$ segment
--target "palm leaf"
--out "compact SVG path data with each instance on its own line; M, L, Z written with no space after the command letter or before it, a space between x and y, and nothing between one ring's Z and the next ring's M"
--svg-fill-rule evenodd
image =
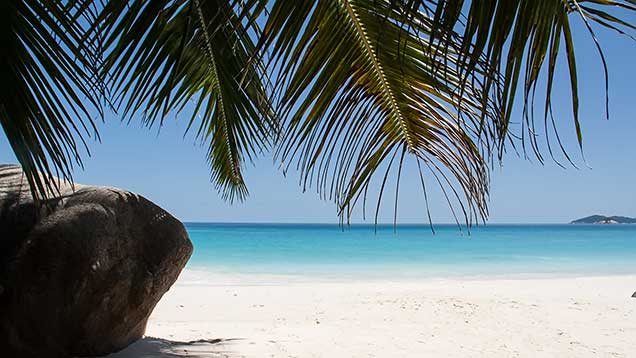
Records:
M285 124L285 134L276 152L287 168L294 163L300 168L303 188L314 186L323 197L334 200L340 210L341 219L349 219L352 207L360 200L365 202L365 194L376 172L386 167L379 194L378 209L389 173L394 170L399 179L405 155L427 167L450 201L459 202L461 212L468 223L487 216L488 173L486 164L475 141L478 129L468 124L479 122L481 114L486 114L489 123L496 119L491 102L478 96L483 92L478 83L463 83L463 88L459 88L458 49L430 42L431 22L424 12L387 1L333 0L303 2L279 0L273 3L260 45L271 52L270 71L279 74L274 95ZM459 44L454 36L448 36L444 41Z
M301 171L303 187L315 186L318 192L336 202L342 218L347 218L358 201L364 203L372 179L383 170L376 215L390 174L395 172L398 188L405 160L416 160L426 196L425 168L450 202L457 202L467 224L487 216L488 161L502 157L508 143L518 145L510 125L517 89L522 89L524 108L520 137L524 152L527 141L541 161L538 124L534 121L534 98L541 74L545 72L546 84L543 111L543 130L551 157L550 125L563 154L570 160L556 130L551 98L558 57L564 57L568 64L574 125L580 147L583 142L579 111L577 59L570 21L575 16L582 20L599 50L608 89L606 60L593 30L596 25L632 37L636 26L626 18L636 11L635 0L503 0L385 1L359 0L276 1L258 0L112 0L104 3L95 1L7 0L0 3L0 79L11 85L0 90L0 122L37 198L55 190L54 174L70 181L74 164L81 165L80 153L88 150L85 139L97 135L93 117L101 114L101 99L107 100L129 120L141 115L146 126L160 126L169 114L192 110L186 129L196 131L196 137L209 146L207 158L212 169L212 180L226 199L242 199L248 194L241 168L268 146L278 133L278 116L284 119L284 130L275 152L288 169L294 162ZM606 93L606 111L609 117L609 97ZM267 21L262 33L258 23ZM276 87L268 84L272 75Z
M56 193L58 188L54 175L70 182L74 165L82 165L80 154L83 150L88 151L85 139L98 136L93 117L101 115L102 86L99 76L100 57L96 48L99 44L91 34L88 25L95 19L96 10L89 1L51 1L7 0L0 3L0 80L3 84L0 90L0 123L17 158L22 166L34 197L39 200Z
M215 0L194 0L190 1L114 1L109 3L103 14L104 23L109 25L103 30L110 35L104 42L114 48L109 55L105 71L110 75L111 90L115 96L115 104L127 119L141 113L147 126L160 124L170 112L193 111L186 129L196 128L196 138L208 144L207 158L212 170L212 180L224 198L242 200L248 193L242 173L244 164L267 147L276 128L266 93L262 69L252 59L255 50L252 40L254 27L244 22L250 19L252 8L259 8L249 2L240 7L238 3Z
M517 90L521 85L524 105L522 127L519 134L525 153L525 143L529 142L537 158L543 160L538 140L542 131L551 157L555 159L551 145L550 132L553 132L560 149L568 161L572 162L560 139L552 112L552 93L558 57L564 56L568 65L572 113L577 140L582 150L583 140L579 113L578 76L574 39L572 35L571 20L575 18L581 19L597 47L605 80L605 113L609 119L608 69L604 54L592 25L599 25L632 37L636 28L634 23L626 20L636 12L636 2L632 0L540 0L533 1L513 0L474 0L467 2L460 0L445 0L436 2L433 18L434 35L440 37L449 32L460 32L462 39L460 69L462 83L478 80L484 82L481 98L494 97L503 114L497 124L497 153L500 160L504 152L506 141L510 140L510 126ZM545 96L543 100L543 125L535 123L534 112L536 89L542 74L545 73ZM475 72L475 63L486 58L489 71L485 77L481 67Z

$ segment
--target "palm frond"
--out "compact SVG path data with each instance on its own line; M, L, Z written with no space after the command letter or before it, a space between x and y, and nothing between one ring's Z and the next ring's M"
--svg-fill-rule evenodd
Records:
M98 138L94 117L101 115L102 84L99 76L100 56L96 48L99 44L90 32L90 25L96 16L96 10L91 1L68 1L7 0L0 3L0 83L0 123L17 158L22 166L34 197L39 200L56 193L58 188L54 176L70 181L74 165L82 165L81 153L88 150L86 139L92 137Z
M582 150L583 139L580 121L579 105L577 59L571 22L574 18L582 20L597 48L602 64L601 70L605 78L605 113L609 119L608 69L604 54L595 33L594 25L604 27L634 38L636 27L633 21L626 20L635 15L636 3L632 0L538 0L534 1L512 0L472 0L468 2L461 0L436 1L434 6L429 5L433 18L434 36L443 37L447 32L460 33L462 38L460 72L463 83L479 80L483 81L481 98L489 97L496 98L497 106L502 112L501 120L495 124L497 128L497 153L500 160L504 152L506 141L510 140L510 125L517 89L522 88L523 115L522 128L520 133L522 146L528 142L537 158L543 162L542 152L538 143L539 133L543 133L550 156L554 159L550 136L552 131L562 153L568 161L572 162L560 139L552 112L552 91L555 77L557 58L564 56L568 65L572 113L577 141ZM544 120L535 124L534 111L536 90L543 73L546 78L542 111ZM475 63L485 58L490 70L485 77L481 67L475 72Z
M160 124L168 114L186 109L193 112L186 129L196 128L196 137L209 145L207 158L212 170L212 180L224 198L242 200L248 193L242 173L243 165L268 146L276 127L263 80L267 78L258 63L254 61L253 27L248 23L252 18L251 10L259 5L250 1L242 3L218 0L165 1L110 1L104 13L104 22L109 25L104 31L110 35L104 43L112 48L107 61L106 73L110 76L116 107L121 109L124 116L130 118L137 114L143 115L144 123L149 126Z
M487 123L493 122L497 116L489 99L479 98L483 90L478 83L459 83L459 49L430 42L431 28L430 17L420 10L389 1L337 0L321 0L314 2L280 0L273 3L261 43L271 54L269 61L270 70L278 74L275 97L285 122L285 134L276 153L288 169L294 162L300 171L303 188L314 186L322 196L335 201L343 219L349 219L351 208L361 199L364 203L367 189L375 173L381 168L387 168L379 194L378 209L388 174L394 170L399 177L405 154L428 168L450 201L457 201L467 224L487 216L488 174L487 167L476 142L477 130L471 123L478 122L484 113L488 118ZM449 36L444 41L460 44L455 37Z
M370 182L381 171L376 217L390 173L396 174L398 188L405 160L415 160L426 196L425 177L439 184L453 211L470 223L487 217L488 163L501 158L509 145L519 145L511 126L516 93L522 93L523 117L520 137L524 152L528 142L539 160L543 160L538 133L543 130L550 155L554 158L551 143L555 138L564 156L571 161L560 139L552 112L552 92L559 57L566 59L575 131L580 147L583 143L579 109L577 58L571 21L579 18L598 48L605 77L606 111L609 118L608 67L594 28L601 27L634 38L636 25L627 19L636 13L635 0L407 0L273 0L112 0L105 2L90 0L5 0L0 2L0 79L5 84L0 91L0 122L37 198L55 191L54 175L70 181L74 165L80 165L87 138L98 137L93 117L101 115L103 99L129 120L141 115L146 126L160 126L168 115L192 111L186 130L196 130L196 138L207 145L213 181L224 198L242 200L248 193L241 169L277 139L276 153L287 169L296 164L304 187L314 187L324 197L335 201L342 219L348 219L355 204L365 203ZM534 121L534 103L541 76L545 76L542 124ZM279 137L278 117L284 120L283 134Z

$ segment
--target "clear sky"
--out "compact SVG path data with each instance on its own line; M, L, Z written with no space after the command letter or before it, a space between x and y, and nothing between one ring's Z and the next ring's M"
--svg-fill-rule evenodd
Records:
M598 31L610 69L610 121L604 120L604 87L600 64L593 45L579 25L575 35L578 62L585 163L579 153L575 140L564 61L560 65L560 76L556 85L554 99L555 113L569 149L580 169L563 169L548 160L542 167L536 160L527 160L511 155L505 158L503 166L493 171L490 204L490 223L558 223L597 213L636 216L636 69L636 42L603 30ZM303 194L294 173L285 178L270 157L261 158L245 171L250 194L246 202L231 205L222 201L209 180L209 173L205 158L205 149L195 144L191 136L183 137L185 114L182 121L169 120L159 134L156 129L149 130L134 122L129 125L120 122L116 115L110 113L100 127L102 143L91 143L92 156L84 158L85 170L75 170L75 179L78 183L120 187L142 194L185 221L242 222L315 222L334 223L338 221L335 206L330 202L321 201L313 190ZM403 175L397 221L411 223L426 222L426 211L417 173L411 170ZM429 203L434 223L453 222L451 214L439 193L432 193ZM17 163L4 134L0 132L0 163ZM380 213L380 222L393 222L393 205L390 194ZM360 222L363 218L357 213L351 222ZM636 23L636 18L632 17L629 22Z

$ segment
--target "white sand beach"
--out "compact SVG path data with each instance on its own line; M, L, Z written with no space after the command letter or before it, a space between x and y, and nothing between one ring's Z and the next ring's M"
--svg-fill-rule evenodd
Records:
M186 272L163 298L152 315L147 328L146 338L112 357L286 357L463 357L636 357L636 298L630 297L636 289L636 276L509 279L462 279L407 281L315 281L298 279L221 276L209 278L219 284L192 283L190 272ZM184 342L202 340L195 343Z

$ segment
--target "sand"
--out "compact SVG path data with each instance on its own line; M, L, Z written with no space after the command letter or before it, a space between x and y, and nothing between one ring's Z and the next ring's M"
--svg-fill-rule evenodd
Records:
M388 280L323 280L304 278L236 276L218 275L196 283L187 271L158 304L148 323L146 338L110 358L147 357L300 357L552 357L636 357L636 298L630 297L636 289L636 276L488 279L464 279L392 281Z

